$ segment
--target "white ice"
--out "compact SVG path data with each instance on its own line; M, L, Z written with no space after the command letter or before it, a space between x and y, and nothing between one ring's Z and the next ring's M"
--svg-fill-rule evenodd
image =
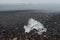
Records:
M38 34L41 35L42 33L47 31L47 30L42 23L32 18L31 17L28 21L28 24L26 25L24 25L25 33L29 33L31 30L36 29Z

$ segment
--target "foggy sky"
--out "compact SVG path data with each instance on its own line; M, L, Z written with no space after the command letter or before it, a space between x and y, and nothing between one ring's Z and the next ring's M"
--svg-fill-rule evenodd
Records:
M53 3L60 4L60 0L0 0L0 4L15 4L20 3L31 4L35 4L46 3Z
M0 11L3 11L4 10L5 11L5 10L26 10L26 9L31 9L31 10L34 9L34 10L49 10L50 11L51 10L51 11L60 11L60 0L0 0ZM27 5L20 5L22 3L22 4L27 4ZM8 4L8 5L5 5L5 4ZM12 4L12 5L9 5L9 4ZM16 4L19 4L19 5L16 5ZM1 5L2 3L3 5ZM32 4L31 6L30 4ZM14 4L15 4L15 5ZM35 4L35 5L34 5ZM38 4L38 5L37 4Z

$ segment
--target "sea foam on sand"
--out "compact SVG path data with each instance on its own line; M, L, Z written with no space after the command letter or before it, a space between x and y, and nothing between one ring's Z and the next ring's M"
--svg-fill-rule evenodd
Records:
M28 21L28 24L26 25L24 25L25 33L29 33L30 31L34 29L38 31L36 32L40 35L44 32L48 31L47 30L42 23L32 18L31 17Z

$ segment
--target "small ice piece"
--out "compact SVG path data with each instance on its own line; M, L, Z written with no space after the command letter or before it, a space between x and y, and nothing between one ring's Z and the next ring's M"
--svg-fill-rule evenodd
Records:
M17 37L16 37L14 38L13 39L13 40L17 40Z
M30 18L27 25L24 25L25 33L27 32L28 34L31 30L36 29L37 31L37 32L39 35L42 34L42 33L47 31L46 27L45 29L43 25L43 24L36 20L32 18Z

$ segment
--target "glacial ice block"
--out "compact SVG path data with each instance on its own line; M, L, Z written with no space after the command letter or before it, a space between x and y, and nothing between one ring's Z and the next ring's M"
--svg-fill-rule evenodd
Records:
M42 23L32 18L31 17L28 21L28 24L26 25L24 25L25 33L27 32L28 34L31 30L36 29L37 31L37 32L39 35L42 34L42 33L47 31L47 30Z

